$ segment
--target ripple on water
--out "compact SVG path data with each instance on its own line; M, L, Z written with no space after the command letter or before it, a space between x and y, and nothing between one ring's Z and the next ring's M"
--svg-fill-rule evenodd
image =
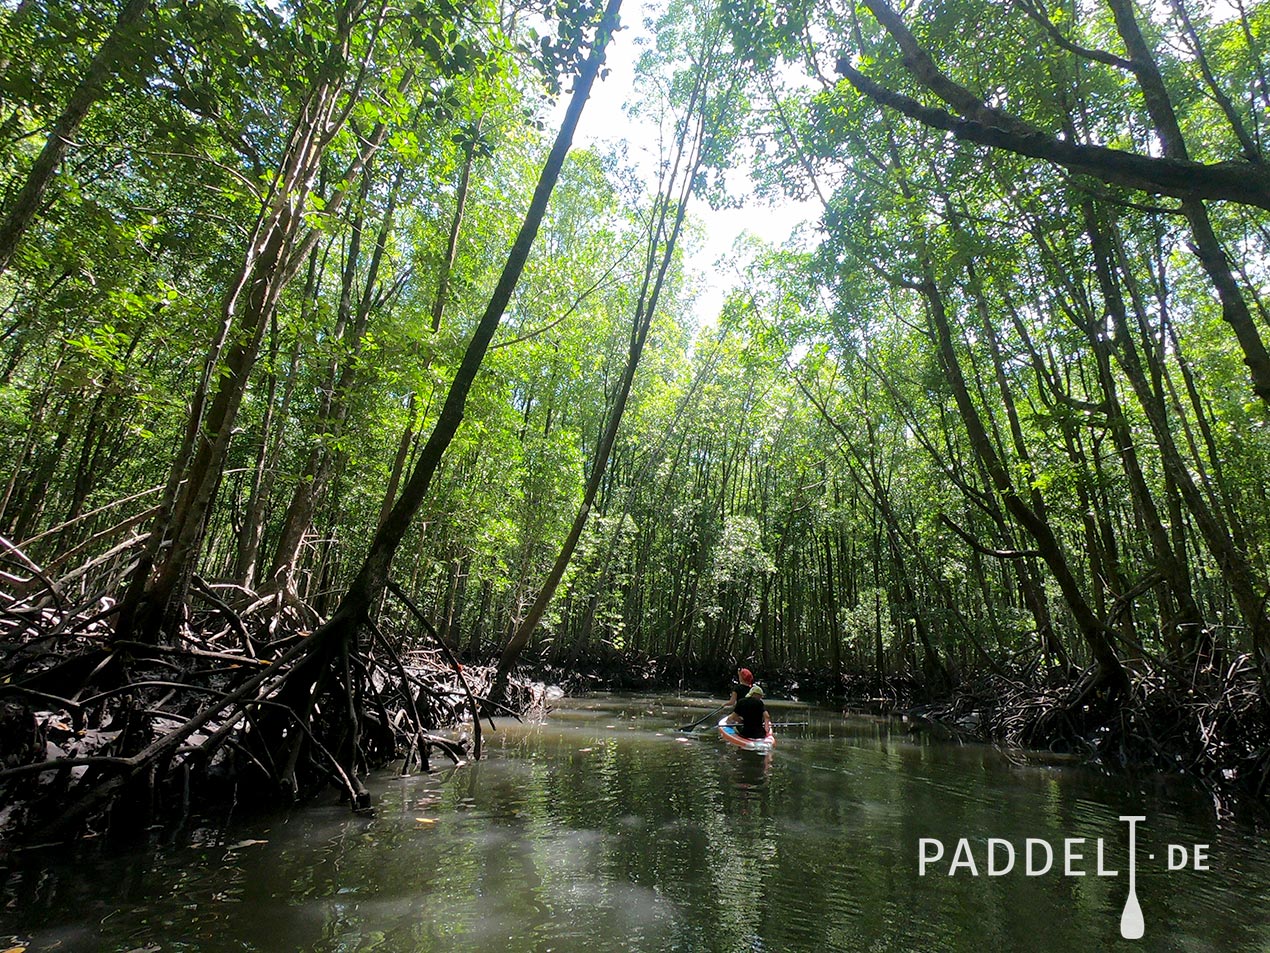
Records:
M1139 890L1153 953L1268 953L1270 866L1263 837L1241 828L1216 828L1205 812L1160 784L1136 784L1066 768L1018 767L985 748L951 748L887 735L884 725L817 716L808 733L784 737L769 760L724 745L715 737L685 739L666 733L706 709L592 700L587 710L557 712L545 725L507 726L488 739L489 759L442 776L375 779L379 810L375 819L351 818L341 806L311 807L174 848L72 863L57 861L9 878L5 929L38 936L37 949L125 951L156 946L169 951L377 950L428 953L504 951L736 953L740 951L1028 951L1115 950L1124 878L1005 877L997 879L915 875L918 837L969 838L981 856L986 837L1102 837L1123 853L1122 813L1149 815L1143 850L1170 842L1213 843L1213 872L1139 870Z

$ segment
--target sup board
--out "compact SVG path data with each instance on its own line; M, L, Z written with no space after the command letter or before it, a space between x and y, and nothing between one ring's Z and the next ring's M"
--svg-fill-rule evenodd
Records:
M718 730L721 737L726 741L742 749L763 752L770 751L775 743L775 736L769 728L767 735L760 739L751 739L743 737L738 733L739 725L730 724L725 717L718 724Z

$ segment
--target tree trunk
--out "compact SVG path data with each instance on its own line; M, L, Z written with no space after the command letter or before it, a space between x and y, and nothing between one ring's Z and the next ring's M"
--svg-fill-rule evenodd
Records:
M401 494L371 540L368 554L332 617L311 638L334 645L353 638L386 588L393 559L427 492L440 461L462 422L467 397L525 265L590 92L603 62L607 43L616 27L621 0L609 0L588 56L580 70L562 125L541 173L528 210L490 300L469 344L454 378L437 421Z
M503 649L489 696L492 702L501 701L511 669L529 641L556 591L580 538L604 478L646 339L673 256L701 160L700 144L703 136L704 115L695 116L698 99L703 97L709 69L703 64L698 70L694 88L677 141L674 162L675 173L684 172L682 181L674 172L669 177L661 196L648 248L642 286L633 321L628 357L603 434L598 445L584 492L583 500L554 564L530 608ZM696 125L696 142L690 139L690 129ZM673 200L676 188L681 192L677 201Z
M391 232L402 173L398 172L390 189L381 226L358 303L354 307L354 293L360 256L366 200L371 180L370 174L364 175L361 205L354 220L341 281L341 290L334 335L346 357L332 358L323 390L324 395L315 428L316 444L309 454L298 479L285 515L268 575L268 586L282 590L290 589L302 542L311 527L318 501L332 472L336 455L331 445L343 432L352 391L356 382L358 361L379 285L378 276L388 238Z
M1188 656L1206 643L1203 621L1192 594L1189 573L1184 557L1175 551L1146 482L1129 427L1124 416L1111 367L1111 346L1098 327L1098 316L1091 313L1083 329L1093 349L1106 402L1108 422L1129 484L1131 497L1151 544L1156 566L1164 577L1170 594L1177 608L1177 627ZM1158 415L1163 409L1148 390L1131 341L1126 336L1127 330L1122 296L1111 272L1106 241L1097 225L1092 202L1085 201L1083 210L1095 252L1095 272L1102 291L1105 306L1112 315L1117 337L1119 362L1137 391L1139 400L1149 400L1153 407L1148 413L1149 417Z
M276 367L279 345L276 315L272 321L270 369L267 382L265 411L260 430L260 443L252 473L243 523L237 537L233 577L249 588L253 584L267 505L273 482L272 472L285 427L279 426L274 433L273 421L275 416L285 422L296 380L300 349L299 337L294 343L281 406L275 409L278 377ZM310 275L305 300L309 299L316 269L316 249L310 256Z
M1193 479L1189 467L1177 447L1165 406L1151 387L1141 366L1133 338L1129 331L1125 310L1112 269L1113 248L1102 225L1097 219L1091 203L1085 203L1086 225L1093 245L1100 282L1110 295L1107 305L1113 321L1119 363L1135 392L1152 428L1165 470L1176 486L1235 600L1249 630L1251 647L1264 673L1269 671L1270 623L1264 585L1244 555L1239 551Z
M0 274L8 269L21 239L39 210L46 192L69 149L80 126L91 108L104 94L106 85L120 60L131 52L128 45L136 43L140 23L150 7L149 0L128 0L107 37L102 43L51 129L42 149L0 224Z
M152 533L152 540L123 601L116 631L122 637L134 634L143 641L156 641L177 594L183 593L197 560L235 422L265 330L285 288L321 234L306 225L305 214L324 151L347 118L348 110L339 108L353 32L365 0L350 0L339 15L337 31L319 78L296 121L279 170L278 185L261 214L239 272L224 303L222 328L217 341L233 341L221 367L217 367L215 345L209 363L218 382L205 416L198 411L208 400L203 387L195 395L186 441L169 485L175 499ZM361 151L343 178L346 184L326 201L326 212L333 216L387 134L387 127L380 125L362 141ZM372 55L371 43L362 55Z
M970 397L953 344L950 325L942 296L932 277L928 273L917 287L927 305L927 312L938 344L940 359L974 451L984 464L1007 510L1033 538L1040 553L1053 575L1097 665L1100 679L1118 688L1128 681L1110 640L1107 628L1091 609L1052 529L1015 491L1007 469L997 456Z
M1197 198L1186 198L1180 206L1192 229L1195 253L1217 292L1221 305L1223 319L1232 327L1244 355L1244 362L1249 369L1254 391L1270 405L1270 356L1232 271L1203 202ZM1165 157L1189 162L1188 150L1160 71L1141 32L1131 0L1109 0L1118 30L1131 60L1147 108L1164 148Z

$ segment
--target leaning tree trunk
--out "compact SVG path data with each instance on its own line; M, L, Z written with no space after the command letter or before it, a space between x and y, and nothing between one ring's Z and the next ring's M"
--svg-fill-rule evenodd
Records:
M1191 474L1191 469L1177 446L1164 403L1152 389L1139 360L1136 346L1128 327L1126 310L1113 272L1113 248L1106 229L1096 218L1092 204L1086 204L1086 224L1102 286L1108 295L1107 307L1112 319L1117 358L1137 396L1153 432L1166 474L1171 477L1233 597L1249 631L1249 642L1264 677L1270 676L1270 615L1265 585L1245 554L1238 549L1216 511L1211 507Z
M970 397L953 344L950 326L942 295L929 272L917 287L927 306L927 311L938 345L940 360L974 451L985 467L1007 510L1032 537L1040 554L1052 573L1098 668L1099 680L1120 688L1128 681L1110 640L1107 626L1092 610L1049 523L1022 499L1014 488L1007 468L997 454Z
M1087 314L1084 329L1094 354L1106 401L1108 423L1119 453L1137 515L1150 541L1156 566L1161 573L1177 611L1173 623L1185 655L1190 656L1199 651L1206 655L1210 647L1201 614L1193 596L1184 550L1175 549L1147 484L1111 370L1112 346L1098 327L1100 315ZM1095 252L1095 272L1103 294L1104 306L1112 315L1117 341L1120 345L1119 362L1129 378L1145 385L1145 378L1138 363L1133 343L1128 339L1123 298L1112 273L1107 244L1097 224L1092 201L1083 202L1083 212ZM1149 394L1149 388L1138 387L1139 401L1149 401L1157 410L1161 407Z
M1256 392L1266 403L1270 405L1270 355L1213 227L1204 203L1196 198L1186 198L1181 204L1181 209L1191 227L1194 240L1193 248L1216 291L1221 305L1222 317L1232 328L1240 346ZM1118 30L1129 56L1149 114L1168 158L1189 161L1189 153L1160 70L1144 38L1130 0L1109 0Z
M340 12L336 39L322 68L322 74L298 116L280 166L277 185L259 219L238 274L223 305L224 320L209 357L208 368L219 373L207 375L195 395L183 446L169 482L169 502L151 534L152 538L123 600L116 630L123 638L134 633L143 640L156 641L177 595L186 587L198 556L234 426L265 331L284 290L321 234L307 225L305 212L326 148L351 114L341 103L354 29L365 8L364 0L353 0ZM386 126L379 125L361 142L360 151L343 177L345 185L326 200L326 212L334 215L388 133ZM233 342L222 363L218 358L221 342ZM214 376L219 381L208 402L208 386ZM372 44L368 44L364 56L370 57ZM400 82L409 84L410 72Z
M500 703L512 668L527 645L556 591L571 560L603 482L643 349L679 236L702 157L701 148L704 135L704 97L710 69L704 64L698 69L692 97L677 138L674 161L651 228L642 285L633 322L628 356L607 423L596 452L581 504L554 564L525 616L519 621L502 650L489 696L491 702Z
M128 0L107 37L102 43L51 129L41 151L0 224L0 273L8 269L20 241L39 210L46 192L90 109L104 94L106 85L120 60L128 53L128 45L136 42L139 25L149 8L149 0Z
M1031 498L1033 507L1043 519L1045 514L1043 497L1032 480L1034 467L1024 435L1012 388L1006 374L1002 347L981 280L972 264L967 264L967 277L989 348L999 393L1005 410L1015 453L1026 469L1032 487ZM1023 599L1034 619L1045 656L1054 659L1066 671L1071 664L1064 647L1054 631L1045 596L1031 557L1022 557L1014 561ZM1008 532L1008 524L999 514L999 508L994 507L999 525Z
M422 504L442 458L463 420L467 397L525 265L571 144L585 104L603 63L608 40L616 28L621 0L609 0L588 55L581 67L560 129L542 170L529 207L490 300L460 363L437 421L400 495L377 530L361 567L330 619L309 638L311 648L304 678L299 683L303 690L311 691L324 670L355 637L370 616L371 609L388 587L392 562L409 527Z
M393 223L401 177L400 171L393 181L361 295L354 306L354 289L360 253L364 211L359 210L355 220L343 275L335 338L344 343L347 355L341 368L337 360L332 361L316 428L318 436L317 444L311 452L294 490L285 515L268 576L268 586L281 590L290 590L303 538L310 530L319 498L334 469L336 454L330 447L343 433L349 409L350 399L357 380L359 357L371 314L377 303L380 270ZM369 188L364 188L363 205Z

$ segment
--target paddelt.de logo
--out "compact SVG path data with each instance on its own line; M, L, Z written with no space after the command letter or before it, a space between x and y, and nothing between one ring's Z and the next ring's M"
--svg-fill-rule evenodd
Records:
M1042 838L1025 838L1021 845L1004 838L989 837L980 845L978 855L970 838L959 838L950 854L940 838L920 838L918 844L918 873L922 878L932 873L949 876L1000 877L1013 874L1036 877L1048 875L1118 877L1121 871L1109 867L1104 839L1066 838L1059 845ZM1127 872L1128 889L1120 921L1120 934L1127 939L1141 939L1145 932L1145 920L1136 892L1137 846L1137 824L1146 821L1145 816L1120 816L1119 820L1128 825ZM1146 861L1161 864L1170 872L1190 868L1199 871L1208 871L1209 844L1169 844L1163 858L1151 852Z

